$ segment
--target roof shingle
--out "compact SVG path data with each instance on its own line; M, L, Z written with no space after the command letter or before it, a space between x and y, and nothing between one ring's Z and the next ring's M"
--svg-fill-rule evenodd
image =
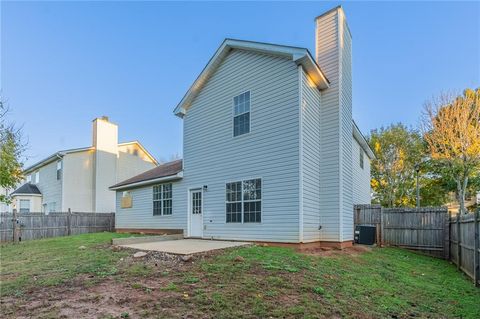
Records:
M36 185L29 183L25 183L13 192L12 191L11 195L32 195L30 194L40 195L42 194Z
M146 181L153 180L160 178L174 176L183 170L183 160L180 159L160 165L152 169L121 182L114 185L109 188L117 188L119 187Z

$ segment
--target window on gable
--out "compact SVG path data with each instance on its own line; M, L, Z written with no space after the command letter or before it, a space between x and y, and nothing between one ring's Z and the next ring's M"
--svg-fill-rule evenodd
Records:
M35 179L34 183L37 184L39 183L40 179L39 171L36 171L34 177L35 175Z
M229 183L226 184L226 223L242 223L261 222L261 179L250 179L252 180L247 180Z
M169 184L165 184L157 185L153 186L153 215L172 215L172 183L167 183Z
M364 166L364 153L361 147L360 148L359 155L360 163L359 161L360 168L362 168L363 170Z
M250 91L246 92L234 97L234 121L233 119L234 133L233 131L234 136L237 136L251 132L250 131Z
M56 176L57 180L60 180L62 176L62 161L57 161L56 166Z

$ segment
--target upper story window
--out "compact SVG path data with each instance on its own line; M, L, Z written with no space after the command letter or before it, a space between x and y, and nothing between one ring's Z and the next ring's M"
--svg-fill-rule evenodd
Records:
M250 91L246 92L234 97L234 122L233 120L234 129L233 136L237 136L251 132L250 131Z
M253 179L249 180L239 181L226 184L226 223L244 223L261 222L261 179Z
M37 184L38 184L40 180L40 176L39 171L37 171L34 176L35 178L34 183Z
M359 162L360 168L362 168L363 170L364 166L364 152L360 146L359 157Z
M157 185L153 186L153 215L172 215L172 183Z
M60 180L62 176L62 161L57 161L56 166L56 176L57 180Z
M31 183L32 181L32 175L31 174L27 176L26 179L27 183Z

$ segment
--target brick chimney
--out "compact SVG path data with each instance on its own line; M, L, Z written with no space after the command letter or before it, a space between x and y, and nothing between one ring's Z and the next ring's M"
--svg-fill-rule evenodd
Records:
M321 165L320 179L321 191L320 200L323 206L321 213L322 234L323 240L341 242L353 240L352 158L352 45L352 40L343 8L339 6L315 18L316 28L315 40L316 54L316 61L330 82L330 87L322 92L321 115L321 162L327 165Z

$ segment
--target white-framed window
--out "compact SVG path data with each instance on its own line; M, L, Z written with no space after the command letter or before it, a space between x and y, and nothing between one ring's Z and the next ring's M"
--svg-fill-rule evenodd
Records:
M172 183L167 183L169 184L165 184L157 185L153 186L153 215L172 215Z
M250 91L246 92L234 97L234 108L233 129L233 133L234 137L245 134L250 132Z
M34 183L37 184L38 184L40 180L40 176L39 171L36 171L34 176L35 178Z
M48 205L49 211L50 212L56 212L56 202L52 202Z
M27 175L26 179L27 183L31 183L32 181L32 175L30 174L31 175Z
M362 168L363 170L364 166L364 152L360 146L359 157L359 162L360 168Z
M57 180L60 180L62 177L62 169L63 165L61 160L59 160L58 162L57 160L56 167L56 176Z
M29 213L30 211L30 200L28 199L20 199L19 202L19 212L22 213Z
M261 222L261 192L262 194L261 185L261 179L252 179L227 183L226 184L226 223L257 223Z

